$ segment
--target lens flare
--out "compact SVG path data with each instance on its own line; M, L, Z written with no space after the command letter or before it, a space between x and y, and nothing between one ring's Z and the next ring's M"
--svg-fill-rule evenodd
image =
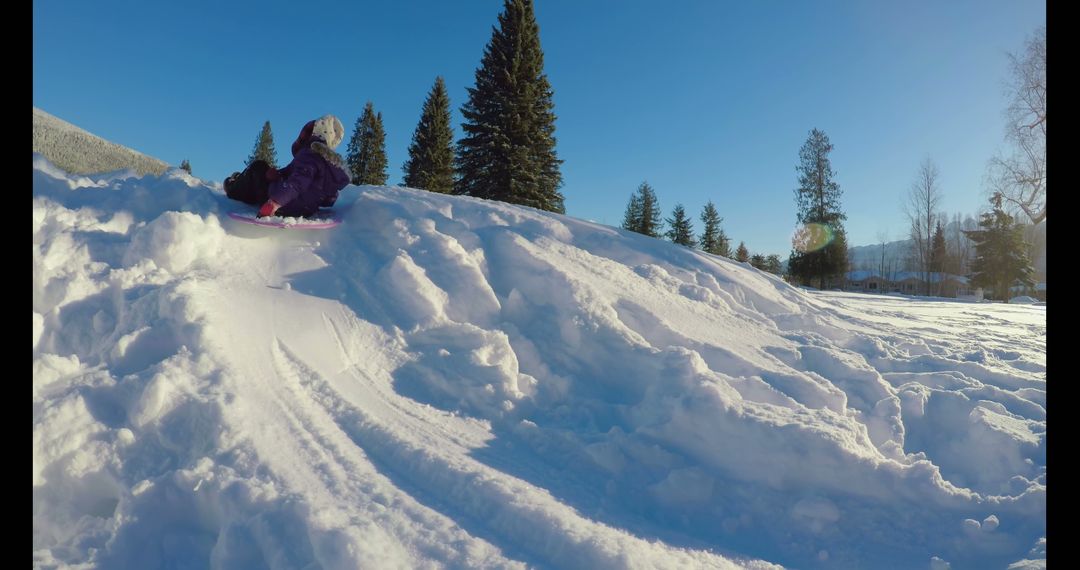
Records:
M802 254L819 250L830 244L835 239L835 232L833 228L827 224L813 223L809 223L797 229L792 238L793 247Z

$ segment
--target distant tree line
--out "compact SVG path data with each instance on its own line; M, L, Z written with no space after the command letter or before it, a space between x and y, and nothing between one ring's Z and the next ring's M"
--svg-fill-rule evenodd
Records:
M686 212L682 204L676 204L670 218L663 218L656 192L648 182L642 182L630 198L624 213L622 228L631 231L655 238L666 238L673 243L691 248L696 248L708 253L749 263L756 268L779 275L783 269L779 255L750 254L744 243L740 242L739 247L733 252L731 248L731 241L721 226L723 219L711 200L705 205L700 215L703 229L699 237L695 232L692 219Z
M404 186L507 202L565 214L559 158L555 150L553 90L546 75L532 0L505 0L461 109L463 134L456 140L451 126L450 101L443 77L437 76L422 106L402 169ZM812 129L799 153L795 194L797 227L785 270L790 281L824 288L842 285L851 267L840 188L829 159L833 145L823 130ZM992 158L988 173L1002 212L1007 205L1035 222L1045 220L1045 30L1040 28L1020 56L1013 56L1007 139L1013 146L1013 155ZM935 292L931 273L947 273L974 276L978 258L976 237L987 231L970 216L949 218L937 210L941 197L938 169L927 156L905 202L912 248L905 260L887 260L882 238L882 256L875 268L885 273L903 269L924 273L927 295ZM680 203L664 218L655 190L644 181L631 196L622 220L624 229L746 263L779 274L782 267L779 256L750 252L744 242L735 248L721 226L723 219L711 200L698 216L703 231L696 233L693 218ZM367 100L348 144L347 161L354 184L386 184L388 177L382 114ZM276 163L269 121L265 123L248 162L257 157ZM1045 242L1036 243L1039 233L1027 227L1015 247L1025 248L1029 260Z

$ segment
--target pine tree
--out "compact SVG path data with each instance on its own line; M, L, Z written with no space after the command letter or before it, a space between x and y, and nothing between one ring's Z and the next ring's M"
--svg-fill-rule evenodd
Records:
M639 197L636 193L631 195L624 216L622 228L630 231L639 232L641 224L642 205Z
M702 213L701 218L704 228L701 238L700 243L702 250L708 253L729 257L731 256L729 240L720 226L723 218L719 216L717 211L713 203L710 200L706 205Z
M947 250L944 229L939 219L932 241L930 260L930 271L938 273L944 272L947 262Z
M766 257L762 254L752 254L749 259L751 266L752 266L760 270L765 270L766 266Z
M829 270L826 283L833 284L843 284L846 279L846 275L850 268L850 262L848 244L846 237L846 230L840 225L836 230L834 235L833 242L825 250L827 255L826 260L826 265Z
M802 226L793 243L795 247L789 262L789 272L804 283L817 280L819 288L825 288L826 282L842 277L847 270L847 254L846 237L841 223L847 216L840 211L841 190L835 181L828 155L834 147L824 132L813 128L800 151L800 162L797 167L799 187L795 190L797 206L797 219Z
M647 182L643 182L639 187L638 192L638 198L640 205L640 212L638 232L651 237L657 238L661 237L662 225L661 213L657 197L653 189Z
M375 113L372 102L368 101L362 114L357 121L347 149L347 161L352 179L351 183L355 185L385 185L387 180L387 160L385 152L385 135L382 122L381 113Z
M409 148L409 157L403 168L405 174L403 182L405 186L443 193L452 193L454 182L454 167L453 136L450 123L450 103L443 78L439 75L424 104L420 121L413 135L412 142Z
M971 265L971 285L991 290L992 298L1007 300L1009 296L1009 288L1017 281L1030 287L1034 285L1030 275L1034 272L1027 254L1028 245L1023 241L1023 227L1015 224L1013 217L1002 210L1002 197L996 193L992 199L994 206L993 211L982 215L979 225L982 229L963 232L975 243L975 259Z
M937 281L932 276L930 281L936 284L937 293L940 294L940 288L943 283L941 275L945 270L947 262L947 251L944 230L939 219L937 223L935 232L932 238L929 261L929 269L932 274L939 274Z
M813 252L817 255L809 255L805 252L797 249L792 251L788 263L788 274L804 284L811 284L811 276L820 276L817 280L817 287L823 289L842 284L849 269L850 264L845 231L841 228L831 237L829 246Z
M695 247L696 243L690 218L686 214L682 204L677 204L673 210L672 218L666 219L670 229L664 234L674 243L689 247Z
M189 174L193 173L192 172L191 166L188 160L184 159L181 163L179 167L180 169L184 170Z
M252 152L245 162L245 167L257 160L263 160L272 167L277 168L276 154L270 122L266 120L257 138Z
M564 214L564 197L559 191L562 177L555 149L555 119L552 89L543 68L543 56L532 0L504 0L504 6L475 76L475 87L468 89L468 100L462 108L464 136L458 143L456 162L458 178L454 193L524 205Z
M749 252L744 243L741 241L735 253L735 259L740 262L745 262L749 260L750 256Z
M782 271L782 263L778 254L771 254L766 257L764 270L777 275L780 275Z

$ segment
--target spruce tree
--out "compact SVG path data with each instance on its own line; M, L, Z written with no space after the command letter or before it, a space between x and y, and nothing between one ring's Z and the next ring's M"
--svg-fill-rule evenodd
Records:
M750 258L750 264L754 267L760 270L765 270L766 266L766 257L762 254L753 254Z
M245 162L245 167L257 160L263 160L272 167L277 168L276 154L270 122L266 120L257 138L252 152Z
M947 252L944 231L939 218L931 243L929 259L929 269L930 275L927 284L933 286L936 294L940 294L941 287L944 282L941 275L945 270L947 259ZM939 274L935 280L933 274Z
M656 238L661 237L662 224L661 213L657 196L652 188L647 182L643 182L639 187L638 192L638 199L640 206L639 224L636 232Z
M850 263L848 245L846 238L846 230L840 225L835 231L833 240L828 247L825 248L826 258L827 277L830 283L836 285L842 285L846 280L847 274L850 268Z
M372 102L368 101L362 114L357 121L347 149L347 156L346 161L350 169L351 183L355 185L385 185L387 180L387 160L385 152L385 135L382 122L381 113L375 113Z
M706 205L702 213L701 218L704 227L700 242L701 249L708 253L729 257L731 256L729 240L720 226L720 223L724 220L719 215L713 203L710 200Z
M412 142L409 148L409 157L403 167L405 174L403 182L405 186L443 193L452 193L454 182L454 166L453 137L450 121L450 103L443 78L439 75L424 104L420 121L413 135Z
M782 271L782 263L778 254L771 254L766 257L764 270L777 275L780 275Z
M1023 227L1014 223L1014 218L1002 210L1002 197L996 193L992 199L994 206L993 211L982 215L979 224L980 230L972 230L963 232L975 243L975 259L971 265L971 285L991 290L991 297L1002 300L1008 300L1010 287L1017 281L1030 287L1034 285L1030 275L1034 272L1027 254L1028 245L1023 241Z
M696 242L693 232L691 221L685 212L684 208L681 204L677 204L673 210L672 217L666 220L670 229L664 234L674 243L689 247L696 247Z
M631 195L630 199L625 212L622 228L630 231L639 232L641 224L642 205L639 197L636 193Z
M555 119L552 89L543 68L543 56L532 0L504 0L504 6L475 76L475 87L468 89L468 99L461 111L465 121L462 125L463 137L458 143L456 162L458 178L454 193L524 205L560 213L565 213L564 199L559 189L563 182L555 149Z
M181 163L179 167L180 169L184 170L189 174L193 173L192 172L191 166L188 160L184 159Z
M744 243L741 241L735 253L735 259L740 262L745 262L749 260L750 256L749 252Z
M943 228L940 221L938 221L935 232L933 236L930 254L930 272L943 273L947 263L947 250L945 237Z
M847 217L840 209L841 190L835 180L828 155L834 147L824 132L813 128L800 151L800 162L796 167L799 185L795 191L797 207L797 221L803 225L794 242L795 248L789 261L789 272L806 284L816 279L819 288L824 288L827 282L842 277L847 270L847 247L842 222Z

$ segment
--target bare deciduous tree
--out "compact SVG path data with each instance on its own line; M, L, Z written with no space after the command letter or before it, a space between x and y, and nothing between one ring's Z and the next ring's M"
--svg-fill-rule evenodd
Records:
M972 249L972 243L963 230L970 229L977 229L977 225L973 218L969 215L966 222L960 213L954 213L948 227L948 240L949 254L953 264L948 272L958 275L965 275L967 271Z
M938 205L941 199L941 192L938 186L939 170L928 156L921 163L916 179L908 193L907 202L904 206L904 211L910 223L910 236L913 242L912 258L918 270L924 274L925 294L930 295L930 263L934 226L938 213Z
M1011 154L996 156L990 160L988 176L991 193L1000 193L1013 209L1021 210L1036 225L1046 218L1046 28L1041 26L1027 42L1022 55L1009 54L1011 77L1006 89L1011 102L1006 110L1006 140L1012 145Z

